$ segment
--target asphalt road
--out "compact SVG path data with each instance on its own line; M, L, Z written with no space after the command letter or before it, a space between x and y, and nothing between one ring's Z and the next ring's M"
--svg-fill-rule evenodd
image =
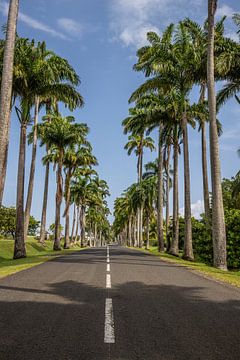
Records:
M240 291L204 278L184 268L164 262L153 256L119 247L110 246L108 264L106 248L100 248L85 250L75 254L62 257L0 280L0 359L47 360L76 360L125 360L129 359L160 360L229 360L240 360Z

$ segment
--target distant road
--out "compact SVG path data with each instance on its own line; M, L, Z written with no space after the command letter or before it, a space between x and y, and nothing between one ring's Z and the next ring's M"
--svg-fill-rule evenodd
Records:
M0 359L43 360L107 360L111 359L118 360L138 359L151 360L240 360L240 291L204 278L191 272L187 269L173 264L163 262L156 257L144 253L111 245L108 250L104 248L87 249L75 254L64 256L0 280Z

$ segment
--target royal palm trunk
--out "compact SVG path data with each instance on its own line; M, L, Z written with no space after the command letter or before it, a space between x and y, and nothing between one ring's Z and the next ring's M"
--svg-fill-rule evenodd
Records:
M160 124L159 127L159 132L158 153L158 197L157 218L157 224L158 244L158 251L160 252L164 252L164 245L163 224L163 149L161 137L162 133L162 124Z
M206 134L206 124L205 120L203 120L201 126L201 137L202 157L202 167L203 185L204 205L205 216L209 225L210 221L211 223L210 214L210 210L209 191L208 178L207 159L207 155ZM200 103L202 103L205 101L205 97L206 85L202 83L201 90Z
M84 247L85 243L85 235L86 219L86 208L83 204L83 206L81 206L81 247Z
M174 170L173 177L173 234L172 241L170 249L170 253L173 255L178 256L179 254L179 224L178 203L178 156L179 152L178 137L178 128L176 124L174 131L174 147L173 162L174 160L173 167L173 172Z
M192 233L191 210L191 205L190 182L190 172L189 159L188 136L187 119L186 114L186 110L184 110L182 121L183 140L184 160L184 219L185 223L184 230L184 245L183 258L190 261L194 260L192 244Z
M26 135L27 127L26 123L23 122L21 123L20 136L19 159L18 164L17 190L16 209L16 226L15 237L14 250L14 254L13 259L17 259L26 257L26 252L24 234L24 189L25 167L25 163L26 141Z
M40 238L39 242L43 244L45 240L46 230L46 220L47 208L48 196L49 178L50 163L48 161L45 168L45 180L44 184L43 203L42 209L41 222L40 234Z
M77 214L76 219L77 217L76 227L76 231L75 235L74 244L76 244L78 240L78 236L79 222L79 205L77 208Z
M70 248L69 228L70 227L69 220L70 199L71 194L70 189L71 170L68 170L65 180L65 189L66 195L65 193L66 199L65 204L65 210L64 214L65 218L65 233L64 244L64 248L66 249Z
M71 243L75 242L74 241L74 234L76 219L76 205L74 202L74 206L73 219L72 227L71 236Z
M148 251L149 247L149 237L150 223L150 219L149 214L147 214L146 225L146 248Z
M214 18L217 6L217 0L208 0L208 61L207 65L208 81L208 101L209 107L210 129L210 147L211 169L212 191L212 228L213 242L214 266L223 270L227 270L226 241L226 234L224 212L223 205L221 181L221 176L218 135L216 117L216 97L215 90L214 67Z
M17 21L19 4L19 0L10 0L7 25L6 38L5 42L2 69L2 79L1 83L0 104L0 206L2 205L2 201L4 189L6 173L8 152L9 136L10 120L11 104L12 88L13 76L14 54L16 34Z
M53 249L56 250L61 250L61 246L60 241L61 241L60 236L61 236L60 231L60 217L61 207L63 195L63 180L62 176L63 156L63 151L62 148L59 152L59 159L57 169L57 177L56 175L57 181L56 202L55 221L55 229L54 244Z
M171 151L171 145L168 145L167 153L166 170L166 177L167 175L166 182L166 235L167 247L167 251L169 252L171 244L168 232L169 224L169 193L170 181L169 170L169 166Z
M36 96L35 100L35 104L34 125L33 143L32 148L32 155L30 171L28 189L26 205L25 210L25 239L27 239L27 235L28 231L30 216L32 202L33 192L34 183L35 171L36 162L37 142L37 128L38 120L39 102L39 98L40 97Z

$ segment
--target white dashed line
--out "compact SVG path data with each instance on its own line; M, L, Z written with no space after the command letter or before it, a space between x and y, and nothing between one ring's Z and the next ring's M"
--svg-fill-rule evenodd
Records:
M111 288L111 276L112 275L108 274L106 276L106 287L107 289Z
M105 323L104 338L104 342L107 343L115 343L114 324L113 314L113 310L112 299L110 298L106 298L105 309Z
M111 264L107 263L107 270L105 271L110 272L110 265Z

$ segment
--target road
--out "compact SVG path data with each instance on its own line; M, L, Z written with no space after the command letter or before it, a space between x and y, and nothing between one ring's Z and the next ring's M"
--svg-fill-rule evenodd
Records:
M161 261L156 257L144 253L115 246L109 246L109 257L106 248L89 249L70 255L57 258L51 261L0 280L0 359L43 360L76 360L126 360L130 359L159 360L240 360L240 291L204 278L182 267Z

